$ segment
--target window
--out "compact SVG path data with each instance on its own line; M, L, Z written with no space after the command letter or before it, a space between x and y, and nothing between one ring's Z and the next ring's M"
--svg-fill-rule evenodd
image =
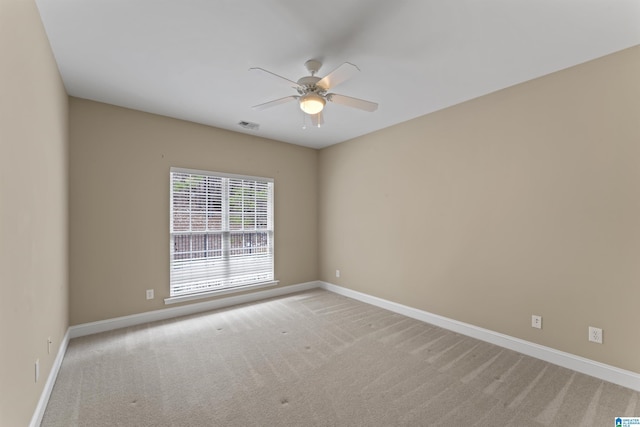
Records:
M184 169L170 168L170 297L177 297L263 284L274 281L273 218L273 179L239 176Z

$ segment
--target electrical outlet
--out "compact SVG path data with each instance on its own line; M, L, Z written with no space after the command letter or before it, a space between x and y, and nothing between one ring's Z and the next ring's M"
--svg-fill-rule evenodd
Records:
M593 342L601 344L603 343L603 333L602 329L594 327L589 327L588 329L589 333L588 340L591 342Z
M39 359L37 359L35 363L35 381L37 384L39 377Z
M336 278L340 278L340 270L337 269L336 272Z
M536 315L532 315L531 324L532 327L534 328L541 329L542 327L542 316Z
M153 289L149 289L147 290L146 291L146 299L149 300L154 299L154 291Z

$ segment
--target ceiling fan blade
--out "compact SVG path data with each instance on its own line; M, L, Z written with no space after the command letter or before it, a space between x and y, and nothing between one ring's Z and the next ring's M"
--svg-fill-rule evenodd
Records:
M263 75L274 77L283 84L289 87L297 88L301 86L296 82L291 80L269 71L262 68L257 67L253 67L248 70Z
M330 93L325 97L330 101L339 104L359 109L370 112L376 111L378 107L377 103L360 99L338 94Z
M311 115L311 122L313 126L318 127L319 127L324 124L324 121L322 111L314 115Z
M261 104L253 106L252 108L260 111L269 108L282 104L295 100L299 98L298 96L292 96L294 95L278 99Z
M325 90L328 90L336 86L349 79L359 72L359 68L355 65L349 62L345 62L337 68L320 80L315 84Z

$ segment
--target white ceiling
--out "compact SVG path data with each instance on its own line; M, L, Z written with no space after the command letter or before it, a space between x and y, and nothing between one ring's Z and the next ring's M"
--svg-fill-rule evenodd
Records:
M297 0L36 0L66 88L70 95L310 147L320 148L381 129L506 87L566 68L640 43L640 0L331 0L319 1ZM295 102L258 112L249 107L296 93L276 80L247 71L251 67L261 67L293 80L307 74L303 63L312 57L325 63L318 74L322 77L345 61L356 64L362 72L331 91L380 103L379 110L371 113L331 103L324 109L325 126L302 128L304 116ZM239 120L261 124L259 130L251 131L238 127Z

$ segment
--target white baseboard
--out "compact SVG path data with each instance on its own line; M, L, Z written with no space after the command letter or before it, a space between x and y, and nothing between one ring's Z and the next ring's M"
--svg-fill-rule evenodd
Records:
M41 423L52 391L68 345L69 339L69 331L68 329L63 338L57 354L41 395L29 425L31 427L38 427Z
M321 288L335 293L431 324L468 336L487 342L576 371L616 384L635 390L640 392L640 374L625 370L561 351L472 325L393 302L325 282L320 282Z
M265 299L316 288L320 286L320 282L315 281L305 283L280 287L234 296L226 297L214 300L163 309L93 322L72 326L69 329L69 337L70 339L102 332L128 327L160 320L164 320L197 313Z

